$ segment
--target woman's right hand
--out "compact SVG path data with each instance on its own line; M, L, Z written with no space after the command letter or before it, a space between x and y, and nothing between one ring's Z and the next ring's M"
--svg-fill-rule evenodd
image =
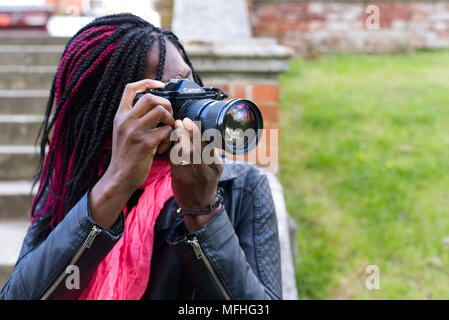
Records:
M143 80L138 82L128 84L125 88L120 104L114 119L111 161L103 176L92 189L90 195L90 205L92 218L101 226L108 227L112 226L131 195L146 179L152 166L152 162L156 152L162 153L170 147L170 136L175 122L171 105L168 99L148 94L140 98L134 106L132 105L136 94L151 88L164 88L164 83L153 80ZM163 123L163 126L157 127L158 123Z

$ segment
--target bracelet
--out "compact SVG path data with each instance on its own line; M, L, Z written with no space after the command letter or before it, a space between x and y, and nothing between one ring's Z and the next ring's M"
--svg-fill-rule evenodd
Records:
M209 204L207 209L199 209L194 212L189 212L189 211L182 213L180 206L176 211L177 219L181 219L185 216L190 216L193 218L197 217L199 215L204 215L209 214L211 213L213 209L217 208L223 201L223 190L220 186L219 188L218 186L216 196L217 197L217 201L213 203Z

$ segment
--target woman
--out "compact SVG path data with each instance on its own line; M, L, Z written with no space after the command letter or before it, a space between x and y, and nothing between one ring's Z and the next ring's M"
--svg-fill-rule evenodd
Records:
M190 137L199 130L189 119L175 121L170 101L147 93L133 107L133 100L136 94L150 88L159 88L171 78L188 78L203 85L177 38L171 31L158 28L131 14L120 14L98 18L79 31L67 44L54 79L42 129L40 185L31 210L32 224L25 238L15 270L0 293L1 299L280 299L282 295L279 244L275 213L266 177L254 166L247 164L198 164L176 165L170 163L167 155L171 146L169 137L173 130L184 131ZM194 218L187 214L199 209L207 212ZM191 153L203 146L194 145L185 152ZM51 118L53 102L56 110Z

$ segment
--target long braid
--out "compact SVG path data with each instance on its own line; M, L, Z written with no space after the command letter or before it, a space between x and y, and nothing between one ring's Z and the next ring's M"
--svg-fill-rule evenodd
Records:
M76 185L80 180L87 179L91 174L88 169L93 165L96 165L92 162L99 156L103 142L107 135L112 131L113 117L115 110L109 107L106 100L110 96L107 91L102 92L100 87L98 88L103 96L98 104L96 109L91 107L88 112L90 111L96 114L94 125L86 129L98 132L98 138L95 143L88 143L87 147L82 149L79 158L82 159L86 157L81 171L85 175L76 177L71 183ZM134 59L122 66L123 62L127 61L127 55L122 56L117 48L115 53L116 57L111 58L110 66L112 67L108 70L114 71L115 62L118 61L120 56L124 57L117 69L122 70L124 75L116 87L111 100L112 104L118 104L120 100L122 92L126 84L133 81L129 78L134 74L135 65L138 60ZM128 53L135 52L133 49L138 44L138 40L150 32L150 30L143 30L136 36L132 42L128 44L129 48ZM91 168L94 172L98 172L95 168Z
M157 70L156 80L160 80L162 79L163 71L165 63L166 46L165 39L164 35L160 34L162 35L159 35L160 51L160 57Z
M67 171L67 163L63 163L62 159L63 155L67 155L67 150L62 151L61 134L59 134L66 117L65 109L67 108L66 99L70 105L72 103L76 105L76 101L73 103L77 90L83 82L82 80L88 75L87 70L92 67L93 63L100 53L101 53L117 39L121 32L132 27L129 23L127 26L118 26L116 32L94 50L88 50L85 61L80 59L79 67L73 75L69 74L67 78L68 84L61 95L61 87L66 85L56 76L54 84L54 93L56 108L55 113L49 124L46 128L43 139L48 140L50 130L54 127L54 134L52 139L49 144L49 153L47 156L47 160L40 172L40 184L38 192L33 202L32 213L33 218L35 213L34 209L35 207L46 190L47 185L51 184L52 192L49 193L45 207L41 208L39 215L46 210L51 209L56 212L52 220L52 225L54 225L56 220L61 219L61 201L62 195L57 193L64 188L64 177ZM61 61L63 62L64 57L69 56L74 52L70 47L65 50L66 53ZM84 46L89 47L95 45L95 41L91 40ZM59 208L55 208L55 202L59 203ZM100 27L99 30L103 34L104 28ZM44 121L48 123L49 119L47 116ZM65 67L61 62L60 69ZM54 150L59 150L56 154ZM56 174L51 174L52 170ZM57 74L60 74L59 68ZM60 112L63 115L59 116ZM43 153L41 148L41 154Z
M80 198L88 190L96 183L110 162L111 150L104 147L112 135L113 120L126 84L142 79L146 55L154 43L159 39L160 51L157 78L162 79L165 62L166 40L172 42L179 50L187 64L192 65L177 37L167 30L155 27L144 20L131 14L118 14L98 18L79 30L75 36L70 39L63 52L52 86L45 113L45 118L40 131L41 158L38 173L35 178L35 183L39 182L39 189L34 199L31 211L32 223L36 222L46 212L50 213L44 218L50 220L49 230L53 229L63 218L66 213ZM192 67L196 83L202 84L201 80ZM48 155L44 154L48 145ZM51 118L53 106L55 110Z
M47 107L52 105L54 99L58 105L63 105L69 94L73 94L72 89L76 85L76 81L83 72L85 72L86 68L90 66L91 62L97 55L100 52L109 44L105 43L102 47L98 48L96 52L90 55L90 59L89 59L84 63L73 77L75 78L69 83L68 87L61 96L60 90L60 84L63 83L62 77L58 79L58 75L65 77L66 73L64 72L65 68L64 62L64 58L70 57L70 52L68 46L67 46L56 75L55 78ZM49 143L48 139L49 133L58 118L58 113L64 108L57 107L54 115L49 124L48 123L50 112L47 112L45 117L43 137L46 137L46 139L42 139L41 148L41 161L43 161L42 157L45 156L45 147ZM46 186L49 180L45 180L44 186ZM38 201L41 195L38 191ZM115 39L109 39L110 43ZM111 38L115 38L112 35ZM51 149L50 152L54 152Z
M92 99L87 107L86 116L90 116L91 113L95 117L93 123L88 124L83 122L80 130L87 130L87 134L83 137L89 136L92 131L96 131L101 124L100 121L105 115L102 109L106 108L110 113L112 109L107 107L106 103L110 95L111 86L106 86L106 82L104 82L99 84L95 90L99 93L93 96L98 99ZM109 67L103 76L106 78L110 78L110 82L115 82L119 74L116 70L120 70L117 66L121 58L124 58L120 61L126 61L127 56L122 56L122 52L125 46L128 45L128 41L137 31L133 31L122 39L120 43L117 47L109 63ZM80 150L88 154L96 147L89 143L88 148ZM82 159L84 153L79 155Z

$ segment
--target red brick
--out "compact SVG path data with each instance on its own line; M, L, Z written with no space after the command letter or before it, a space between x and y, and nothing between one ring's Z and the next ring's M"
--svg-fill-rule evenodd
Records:
M285 24L285 23L281 25L280 28L283 31L288 31L292 30L301 29L301 30L303 29L302 26L298 26L297 24Z
M248 154L244 155L232 155L226 154L228 158L233 159L255 163L262 167L264 167L268 169L273 166L277 167L279 159L279 142L270 143L269 137L263 137L257 148ZM268 161L272 161L275 163L262 163Z
M389 11L393 19L404 20L408 21L411 17L412 13L410 9L409 4L405 3L391 3L390 6L390 11Z
M380 28L390 28L393 20L402 20L409 21L412 16L412 7L405 3L374 3L379 9L380 24ZM369 14L363 13L361 18L364 23Z
M258 84L253 86L252 91L252 97L255 101L259 102L270 101L278 101L279 99L279 85L275 84Z
M279 120L279 107L278 105L274 106L268 106L260 105L259 107L262 113L263 118L265 123L277 123Z
M299 13L303 12L307 12L308 8L308 4L304 3L284 3L280 5L280 10L285 12L289 12L294 11Z
M266 16L279 17L279 14L280 12L277 6L268 4L255 4L254 9L254 11L255 15L260 16Z
M205 83L205 86L208 87L214 87L219 88L225 91L226 91L226 93L230 94L230 88L228 84L218 83Z
M253 29L253 33L255 37L264 37L277 38L279 41L279 37L278 39L279 34L278 30L274 31L268 31L263 28L256 27L258 28Z
M238 98L242 98L251 99L251 97L248 97L247 94L248 90L247 89L248 84L238 83L236 83L232 85L232 87L233 89L231 93L232 97Z
M279 20L273 20L269 22L263 24L264 28L267 32L278 32L280 28L281 24Z
M280 138L280 128L278 124L273 124L269 125L264 125L264 129L266 130L267 137L267 139L270 132L270 130L277 130L278 134L278 138Z

